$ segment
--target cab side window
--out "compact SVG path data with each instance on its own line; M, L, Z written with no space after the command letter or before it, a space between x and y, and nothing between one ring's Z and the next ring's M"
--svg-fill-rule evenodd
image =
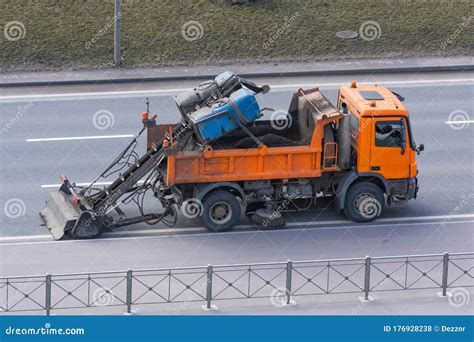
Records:
M402 125L400 121L382 121L380 122L376 122L375 129L375 145L378 147L402 147L402 134L403 130L401 125Z

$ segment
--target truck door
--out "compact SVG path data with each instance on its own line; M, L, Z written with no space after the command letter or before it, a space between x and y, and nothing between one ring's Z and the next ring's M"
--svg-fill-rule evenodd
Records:
M411 150L409 147L407 127L405 118L389 117L385 118L375 118L371 130L371 143L370 168L371 172L377 172L381 174L387 179L394 179L409 178L410 156Z

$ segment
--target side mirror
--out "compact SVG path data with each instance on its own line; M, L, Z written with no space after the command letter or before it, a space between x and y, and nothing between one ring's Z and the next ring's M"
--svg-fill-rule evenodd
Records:
M420 152L424 151L425 147L424 144L421 144L414 150L418 153L416 154L420 154Z
M404 118L403 117L400 121L401 129L401 153L402 155L405 154L406 148L406 127Z

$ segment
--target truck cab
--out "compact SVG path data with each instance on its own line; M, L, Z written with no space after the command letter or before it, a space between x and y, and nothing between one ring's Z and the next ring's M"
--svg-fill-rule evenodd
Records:
M388 203L404 203L410 199L416 197L417 187L417 173L416 154L423 150L423 144L417 149L410 127L409 113L403 103L403 97L382 86L374 85L358 85L354 82L348 86L341 86L338 98L338 109L350 116L351 136L351 166L360 175L370 175L374 178L379 178L383 184L386 191Z

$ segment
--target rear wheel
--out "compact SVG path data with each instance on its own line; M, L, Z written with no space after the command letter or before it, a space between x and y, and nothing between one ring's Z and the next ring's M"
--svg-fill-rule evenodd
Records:
M344 208L344 212L348 219L357 222L370 222L376 219L382 213L385 200L382 190L375 184L368 182L362 182L354 184L350 187L346 195Z
M202 217L205 225L208 230L214 232L221 232L231 230L238 221L241 214L241 210L240 203L234 195L227 191L219 191L212 192L212 193L205 197L203 204L203 212Z

